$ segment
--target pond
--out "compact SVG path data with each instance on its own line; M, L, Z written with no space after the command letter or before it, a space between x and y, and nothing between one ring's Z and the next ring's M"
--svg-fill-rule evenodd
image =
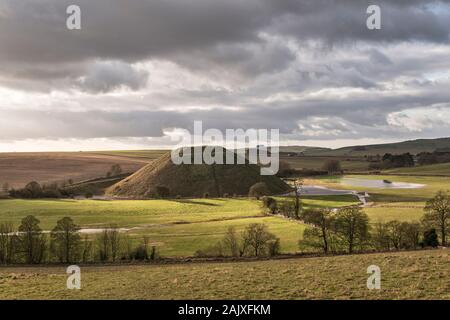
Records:
M369 188L384 189L415 189L422 188L426 185L420 184L400 182L391 182L387 180L376 180L360 178L342 178L339 183L346 186L361 187Z

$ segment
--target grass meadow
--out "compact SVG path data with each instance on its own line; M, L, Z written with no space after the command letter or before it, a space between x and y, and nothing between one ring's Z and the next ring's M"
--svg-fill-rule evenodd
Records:
M112 201L98 200L0 200L0 222L12 222L17 228L22 218L28 215L33 215L39 219L43 230L51 230L59 219L65 216L69 216L79 225L83 228L100 228L115 224L119 227L126 228L123 232L135 241L140 241L144 235L149 236L152 244L157 246L159 253L163 256L193 256L198 249L203 249L221 239L228 227L233 226L239 232L252 223L263 223L267 225L270 231L279 237L281 242L281 251L285 253L298 251L298 241L301 237L305 226L301 223L276 216L268 216L263 212L260 201L244 198L239 199L194 199L172 200L116 200ZM333 207L344 206L357 203L355 198L351 196L329 196L303 199L304 208Z
M243 262L197 263L170 265L81 266L81 290L66 290L67 277L64 266L30 267L0 267L0 299L450 299L450 270L449 266L450 250L437 249L424 251L368 254L328 257ZM371 265L378 265L381 270L381 290L367 290L366 283L368 276L366 268Z

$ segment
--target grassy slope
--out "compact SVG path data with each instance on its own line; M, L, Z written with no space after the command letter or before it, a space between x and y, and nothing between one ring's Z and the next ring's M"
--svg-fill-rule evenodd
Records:
M66 290L66 276L64 267L0 268L0 299L450 299L450 270L448 266L450 250L433 250L429 251L406 252L298 259L246 262L186 264L180 265L116 266L82 267L82 290ZM381 290L367 290L366 283L368 275L366 271L369 265L378 265L381 269Z
M247 195L251 186L259 182L264 182L272 194L283 194L289 190L289 186L277 177L270 175L261 175L261 169L258 165L250 164L234 164L224 165L216 164L212 165L202 164L185 164L177 165L172 162L170 152L166 154L133 174L129 177L107 189L106 193L111 196L122 198L153 198L158 196L157 188L161 185L169 189L171 196L192 197L201 197L207 192L210 196L219 197L228 194ZM222 150L224 159L229 156L236 156L235 154L226 150Z
M424 176L429 175L446 175L450 176L450 163L444 163L440 164L430 165L424 166L420 166L408 168L399 168L395 169L387 170L384 172L391 174L424 175Z
M71 216L76 223L84 227L98 228L114 223L121 227L138 227L127 232L132 238L139 239L145 234L150 236L151 241L159 247L160 253L164 256L191 256L199 249L203 249L221 238L224 233L229 226L235 226L237 230L241 230L251 223L265 223L281 240L282 252L295 252L304 227L302 224L277 217L263 216L259 201L244 199L196 199L194 200L168 200L122 201L78 200L0 200L0 222L6 221L13 222L16 228L24 216L31 214L41 220L41 227L45 230L51 230L59 219L65 216ZM337 207L355 203L355 199L347 196L340 197L318 197L304 200L304 206L309 207Z
M322 156L324 157L316 156L300 156L298 157L281 157L280 160L288 162L292 168L297 169L303 169L322 170L325 163L330 159L339 160L343 169L349 171L363 171L368 170L369 164L363 157L351 158L343 156L338 157Z
M412 154L416 154L422 152L432 152L439 148L450 148L450 138L442 138L438 139L423 139L407 141L396 143L386 144L370 145L362 146L366 148L362 151L360 146L355 150L355 146L346 147L333 150L318 151L314 153L314 155L335 156L341 156L346 155L357 156L382 154L388 153L399 154L408 152Z

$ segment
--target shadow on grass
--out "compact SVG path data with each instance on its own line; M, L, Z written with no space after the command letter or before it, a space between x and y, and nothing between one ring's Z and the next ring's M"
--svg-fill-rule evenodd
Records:
M168 200L174 202L188 204L198 205L211 206L220 206L217 204L207 202L203 202L198 200L188 199L182 199L180 200Z

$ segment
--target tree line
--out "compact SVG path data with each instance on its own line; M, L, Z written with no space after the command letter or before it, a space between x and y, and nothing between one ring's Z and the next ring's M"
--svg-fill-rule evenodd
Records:
M21 223L16 231L11 223L5 222L0 224L0 264L17 264L24 263L29 264L52 263L83 263L129 261L138 260L142 261L159 259L156 247L151 245L150 240L146 235L137 245L126 235L120 234L118 226L112 225L104 229L93 238L80 234L80 227L69 217L65 217L57 221L56 225L48 234L40 228L40 221L35 217L31 215L22 219Z
M427 201L424 210L424 214L420 222L401 222L396 220L371 224L369 218L359 206L354 206L337 209L316 209L302 210L298 203L299 196L296 192L294 200L289 201L278 201L272 197L262 196L262 202L265 212L272 214L277 214L304 222L307 226L303 234L303 239L299 241L300 250L309 251L319 250L328 253L347 252L351 253L360 250L374 250L383 251L390 250L413 249L420 247L435 247L439 245L446 246L448 236L450 232L450 192L439 191L433 198Z
M222 257L227 256L238 257L251 256L255 257L266 256L277 256L280 252L280 239L270 232L265 224L259 223L254 223L248 225L242 232L238 233L234 227L229 227L226 232L223 238L216 243L206 248L207 249L198 250L195 255L198 257Z

